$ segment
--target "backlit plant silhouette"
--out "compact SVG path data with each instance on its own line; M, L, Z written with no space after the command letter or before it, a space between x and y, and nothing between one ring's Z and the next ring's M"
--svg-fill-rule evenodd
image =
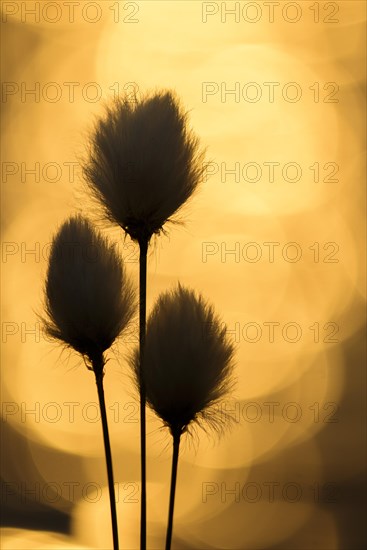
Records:
M142 369L139 363L139 354L134 355L133 365L138 386L144 383L148 403L169 430L173 439L173 451L170 496L166 545L166 550L170 550L173 524L173 517L179 450L181 436L195 423L203 426L207 425L221 431L224 427L225 416L217 414L216 404L231 390L234 348L226 336L226 331L213 309L201 296L196 296L194 292L179 285L177 289L160 295L148 320Z
M78 216L69 219L62 226L53 240L45 286L45 302L46 316L44 323L48 335L81 354L85 358L89 370L93 371L95 375L101 415L108 480L114 549L118 550L118 535L112 461L103 386L105 360L104 353L124 330L134 314L135 305L133 287L126 277L124 266L115 251L101 235L97 233L86 219Z
M155 93L132 102L125 98L116 100L97 123L91 138L89 157L84 167L86 181L93 195L102 206L105 217L111 222L120 226L140 247L139 270L139 342L140 364L143 364L146 318L147 256L149 242L154 234L159 234L167 222L178 221L177 213L194 192L203 173L203 153L200 149L198 140L188 126L187 115L182 109L176 96L170 91ZM146 400L144 380L142 376L140 386L141 472L141 549L146 549Z
M218 317L202 296L179 285L175 290L161 294L146 324L147 254L152 237L163 231L167 222L180 223L179 213L184 204L192 197L204 172L203 154L198 140L189 128L187 116L175 95L168 91L159 91L132 102L125 97L114 101L97 123L91 135L89 153L83 168L88 188L108 221L119 226L139 247L139 346L130 360L140 400L141 498L140 549L146 550L146 402L155 411L172 435L173 449L166 550L171 548L175 494L181 436L196 424L222 431L227 417L218 415L216 405L231 388L234 350ZM134 291L126 276L123 264L117 253L86 219L76 215L65 222L53 240L45 287L45 327L49 335L81 354L95 375L101 412L109 490L114 550L119 549L112 463L103 386L105 360L104 353L127 326L135 311Z

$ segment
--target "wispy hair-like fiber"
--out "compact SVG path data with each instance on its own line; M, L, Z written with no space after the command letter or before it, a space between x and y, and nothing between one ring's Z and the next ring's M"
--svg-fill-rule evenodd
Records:
M134 103L127 97L116 99L111 106L107 108L104 116L98 120L91 136L89 156L84 165L84 173L86 181L94 196L103 207L104 215L110 222L120 225L131 238L138 241L143 239L148 242L152 235L159 232L167 220L172 222L172 217L193 194L203 173L203 153L199 146L199 140L188 127L187 115L183 110L176 95L170 91L160 91L140 99L136 97Z
M88 220L80 216L75 216L65 221L53 239L45 285L45 304L46 316L44 323L48 335L71 347L84 356L88 357L92 363L99 360L104 351L108 349L130 321L135 312L135 292L126 275L124 265L115 250L101 234L96 231Z
M142 368L140 370L138 354L134 356L133 364L137 383L141 384L141 377L144 377L147 401L150 406L168 427L173 435L179 435L185 431L193 421L208 421L211 425L224 420L223 415L215 415L215 406L232 387L233 380L232 376L233 366L234 348L226 335L226 330L211 305L207 303L201 295L198 296L192 291L179 285L176 289L160 295L148 320Z

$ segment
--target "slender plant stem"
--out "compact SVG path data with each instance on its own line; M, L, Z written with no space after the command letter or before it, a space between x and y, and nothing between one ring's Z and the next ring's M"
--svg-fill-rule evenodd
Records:
M113 543L113 550L119 550L118 533L117 519L115 498L114 481L111 452L107 418L103 385L103 371L99 372L95 371L96 375L96 380L102 424L106 464L108 481L112 527Z
M170 550L171 548L173 525L174 506L177 475L178 461L179 455L180 435L173 435L173 449L172 464L171 477L170 494L169 507L168 522L166 538L166 544L165 549Z
M146 459L146 391L143 373L140 370L140 429L141 451L141 513L140 536L140 546L141 550L146 550ZM140 251L139 274L139 361L140 369L142 369L144 352L146 329L146 304L147 282L147 256L148 242L145 238L139 241Z

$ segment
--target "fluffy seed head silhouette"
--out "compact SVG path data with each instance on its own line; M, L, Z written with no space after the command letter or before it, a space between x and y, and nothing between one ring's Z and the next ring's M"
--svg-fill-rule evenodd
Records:
M194 292L179 286L173 291L165 293L160 296L148 320L142 368L140 370L138 353L134 355L133 364L135 376L138 384L144 379L148 404L170 429L172 435L179 435L185 431L191 422L207 420L216 428L221 428L220 422L223 418L214 414L215 406L232 387L232 376L234 348L227 338L225 329L213 309L201 296L197 297Z
M203 153L200 149L198 140L188 127L187 115L182 109L177 98L172 92L162 91L132 102L127 97L116 100L97 123L91 138L89 158L84 166L85 179L94 196L103 207L105 217L111 222L119 224L131 238L138 241L144 239L148 241L153 234L159 232L166 221L170 219L190 197L195 190L203 172Z
M52 244L45 286L45 307L47 316L44 321L47 334L71 347L94 363L99 361L104 351L108 349L126 326L134 314L135 302L134 291L126 276L124 267L116 252L103 236L96 232L88 221L77 215L65 221L54 238Z

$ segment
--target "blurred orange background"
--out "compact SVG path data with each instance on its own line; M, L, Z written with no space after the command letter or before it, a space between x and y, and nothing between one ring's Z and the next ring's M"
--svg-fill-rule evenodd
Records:
M132 2L2 2L2 436L2 495L4 510L1 542L4 549L111 548L111 538L104 458L93 376L75 353L62 350L44 336L36 314L42 312L43 284L52 236L65 218L76 211L92 218L119 248L136 283L138 257L134 246L120 231L100 224L83 188L80 167L93 121L118 93L142 93L163 87L175 90L190 113L190 123L207 149L207 172L197 195L184 212L185 226L172 226L151 246L148 270L148 311L160 292L180 282L202 292L216 307L237 346L237 389L222 406L236 421L231 431L219 441L199 430L183 444L179 467L173 549L351 550L364 547L365 387L365 219L365 37L366 5L363 1L317 2L217 2L148 0ZM138 407L125 356L136 342L135 326L110 351L105 380L118 499L121 548L139 548L139 442ZM148 548L162 548L166 523L171 452L169 436L149 412L148 439Z

